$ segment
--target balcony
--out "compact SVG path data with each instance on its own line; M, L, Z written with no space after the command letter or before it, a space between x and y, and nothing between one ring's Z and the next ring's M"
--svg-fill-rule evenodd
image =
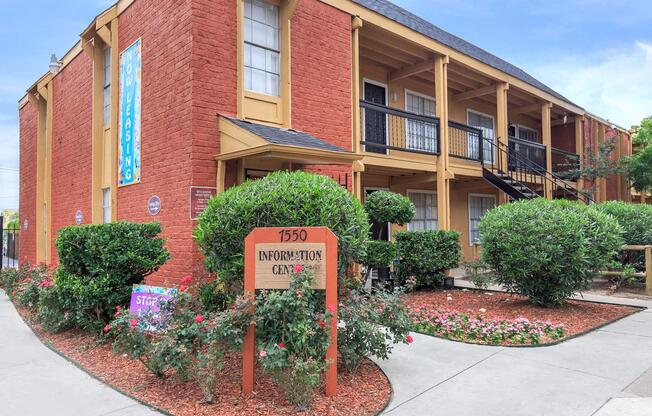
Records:
M551 151L552 159L552 172L556 175L565 180L577 181L578 175L576 171L580 165L580 157L575 153L570 152L552 147Z
M431 155L438 155L440 151L440 120L435 117L426 116L399 110L367 101L360 101L362 124L362 143L364 152L386 155L391 151L398 151Z

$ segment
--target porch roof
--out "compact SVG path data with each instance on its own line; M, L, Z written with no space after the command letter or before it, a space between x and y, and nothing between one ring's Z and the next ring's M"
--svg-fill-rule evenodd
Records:
M516 78L530 85L548 93L561 100L576 107L582 108L555 91L523 70L508 62L461 38L446 31L418 16L386 0L351 0L354 2L387 18L392 20L447 46Z

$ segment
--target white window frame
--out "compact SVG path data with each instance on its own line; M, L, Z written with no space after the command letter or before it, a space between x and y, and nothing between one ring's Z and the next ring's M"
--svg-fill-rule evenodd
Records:
M494 202L494 207L498 206L497 205L497 198L495 194L470 193L469 193L467 197L467 213L468 221L467 219L468 232L468 236L469 246L472 247L475 245L480 244L472 242L471 218L471 198L474 197L488 198L492 198Z
M413 193L430 194L434 195L437 206L435 207L436 223L435 231L440 229L439 228L438 207L437 195L437 191L418 189L408 189L406 190L406 194L405 196L409 198L409 194ZM408 223L407 226L408 231L413 231L411 225L410 227L410 223Z
M435 97L412 90L405 88L404 93L404 111L413 113L407 110L408 100L408 95L411 95L433 101L434 105L434 115L423 115L429 117L436 117L436 113L437 105ZM408 131L407 124L411 121L406 119L405 136L405 144L406 148L411 149L411 148L408 144ZM432 151L436 152L439 145L439 139L438 135L439 131L435 130L436 137L435 138L435 149Z
M278 49L271 48L266 45L262 45L246 40L246 21L247 21L245 0L243 0L242 31L242 72L243 70L242 78L243 86L245 91L272 97L280 98L282 90L282 75L281 73L283 68L282 57L282 40L281 7L279 4L265 0L257 0L267 5L272 6L277 8L278 27L276 28L278 32ZM263 72L278 76L277 94L271 94L267 92L267 84L264 91L246 88L246 69L249 68L260 71L260 69L255 68L246 65L246 57L244 56L246 53L247 45L265 50L265 51L276 52L278 55L278 73L269 72L265 69Z
M388 85L381 82L377 81L367 78L363 78L362 93L363 100L365 95L365 84L367 83L381 87L385 88L385 106L389 108L389 96ZM362 140L366 143L365 132L365 116L366 112L362 110ZM389 122L387 114L386 116L386 130L385 145L389 147ZM389 149L385 148L385 155L387 155ZM366 153L366 144L363 149ZM377 188L380 189L388 190L384 188ZM373 152L373 153L382 154L382 153ZM373 187L368 189L374 189Z
M495 145L497 139L496 134L495 116L488 114L469 108L467 108L466 115L466 120L468 126L472 127L469 120L469 114L473 113L473 114L489 118L492 120L492 126L493 136L492 140ZM485 163L491 163L493 160L488 160L485 157L486 152L485 147L483 142L483 154L482 156ZM496 159L496 153L494 150L493 156L494 162ZM483 140L484 142L485 137L483 132ZM504 139L507 140L507 138Z
M113 221L112 214L112 190L110 186L106 188L102 188L102 223L109 223ZM106 203L106 195L107 191L109 196L108 201L108 205L104 203ZM108 211L109 221L106 221L106 215Z

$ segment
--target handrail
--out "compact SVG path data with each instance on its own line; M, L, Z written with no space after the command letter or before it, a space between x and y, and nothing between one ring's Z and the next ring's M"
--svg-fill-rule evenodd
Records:
M439 125L441 120L437 117L426 116L393 108L386 106L363 100L361 100L359 105L363 108L374 110L404 118L406 118Z
M554 185L560 186L559 183L563 185L564 190L575 195L578 199L584 198L586 202L595 202L590 196L572 186L571 184L538 164L529 159L525 159L516 154L514 154L519 161L531 166L535 172L541 173L541 177L548 182L550 182ZM494 146L504 152L506 151L498 146L506 146L497 139L498 145L494 143L489 142ZM508 156L511 156L508 148L507 152Z
M513 142L542 150L546 150L546 146L542 144L535 142L530 141L511 136L509 136L508 139L511 142Z
M483 130L450 120L448 121L449 131L449 155L453 157L475 161L479 161L483 158L482 131ZM477 142L477 148L478 149L473 149L470 141L468 140L473 137L473 142ZM460 139L462 140L462 144L455 141ZM461 137L456 133L460 131L462 135ZM472 155L476 153L477 150L477 158Z
M579 159L579 155L576 153L557 148L553 147L551 147L551 152L567 156L576 159L574 158Z

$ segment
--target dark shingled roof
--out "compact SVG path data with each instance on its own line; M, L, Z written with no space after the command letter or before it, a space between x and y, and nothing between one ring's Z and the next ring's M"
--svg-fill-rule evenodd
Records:
M290 129L278 128L265 125L257 124L242 120L226 117L229 120L238 126L249 131L254 134L265 139L271 143L282 145L287 145L317 149L331 151L350 153L349 151L324 141L306 133Z
M456 36L449 33L427 21L400 7L386 0L351 0L354 2L368 9L378 13L390 19L460 52L508 74L539 89L549 93L559 99L576 106L578 106L566 98L530 75L523 70L498 57Z

